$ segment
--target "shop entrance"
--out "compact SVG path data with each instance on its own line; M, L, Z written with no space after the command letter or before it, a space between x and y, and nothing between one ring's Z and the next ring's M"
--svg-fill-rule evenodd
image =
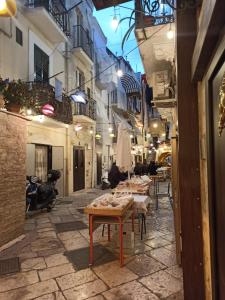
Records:
M98 153L97 154L97 185L100 185L101 184L102 172L102 154Z
M212 279L214 277L214 299L224 299L225 291L225 234L224 236L225 228L225 188L224 184L225 172L225 158L224 154L225 144L225 129L219 137L218 122L220 117L219 110L219 105L221 98L219 94L222 87L222 81L225 82L225 51L222 60L223 62L221 66L216 65L215 74L209 82L209 109L210 113L209 120L209 142L210 146L209 151L209 175L211 184L210 185L210 201L211 211L210 213L212 237L212 264L214 267Z
M73 149L73 190L74 192L85 188L85 152L84 148L74 146Z

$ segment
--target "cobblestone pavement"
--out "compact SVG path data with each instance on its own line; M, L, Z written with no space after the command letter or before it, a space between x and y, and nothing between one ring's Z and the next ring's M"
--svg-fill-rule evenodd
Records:
M120 268L117 256L106 262L88 268L88 250L89 240L86 216L82 212L81 208L88 204L95 198L106 191L95 189L84 192L79 192L73 196L62 199L50 213L44 212L35 213L26 220L25 229L26 237L20 242L0 253L0 259L12 257L19 257L21 266L20 272L0 277L0 300L23 300L27 299L50 300L79 300L84 299L101 300L105 299L124 300L155 300L159 299L176 300L183 300L182 285L182 270L176 265L172 209L167 197L160 198L158 211L155 210L154 200L147 215L147 232L141 242L137 219L135 222L135 236L133 242L129 222L125 227L124 234L126 259L124 268ZM118 251L117 228L112 228L112 241L108 243L106 233L102 238L102 227L98 227L93 235L95 243L117 255ZM84 229L75 230L72 226L78 223L84 225ZM67 229L60 229L59 223L66 223ZM75 258L75 263L71 258ZM79 263L83 260L83 265Z

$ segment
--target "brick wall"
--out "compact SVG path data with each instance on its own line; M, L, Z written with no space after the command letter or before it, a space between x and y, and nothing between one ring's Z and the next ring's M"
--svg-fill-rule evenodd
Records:
M25 184L26 172L25 168L26 146L26 120L23 118L16 115L1 111L0 112L0 246L1 246L14 239L23 233L23 229L25 218Z

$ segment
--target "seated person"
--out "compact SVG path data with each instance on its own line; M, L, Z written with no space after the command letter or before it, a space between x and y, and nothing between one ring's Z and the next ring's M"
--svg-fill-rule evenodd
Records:
M149 167L149 171L150 175L157 175L157 170L158 166L156 165L155 161L151 161Z
M143 168L141 163L139 162L137 162L134 168L134 174L140 176L143 174Z
M115 162L112 165L111 170L109 172L108 176L108 180L110 183L110 185L112 189L116 187L119 183L120 181L124 181L126 179L126 175L125 173L121 173L118 167Z

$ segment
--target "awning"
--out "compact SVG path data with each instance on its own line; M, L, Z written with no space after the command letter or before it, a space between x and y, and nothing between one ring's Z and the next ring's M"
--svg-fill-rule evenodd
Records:
M136 79L136 78L131 75L127 73L126 73L120 78L121 82L121 83L125 91L128 96L139 95L140 95L140 85Z

